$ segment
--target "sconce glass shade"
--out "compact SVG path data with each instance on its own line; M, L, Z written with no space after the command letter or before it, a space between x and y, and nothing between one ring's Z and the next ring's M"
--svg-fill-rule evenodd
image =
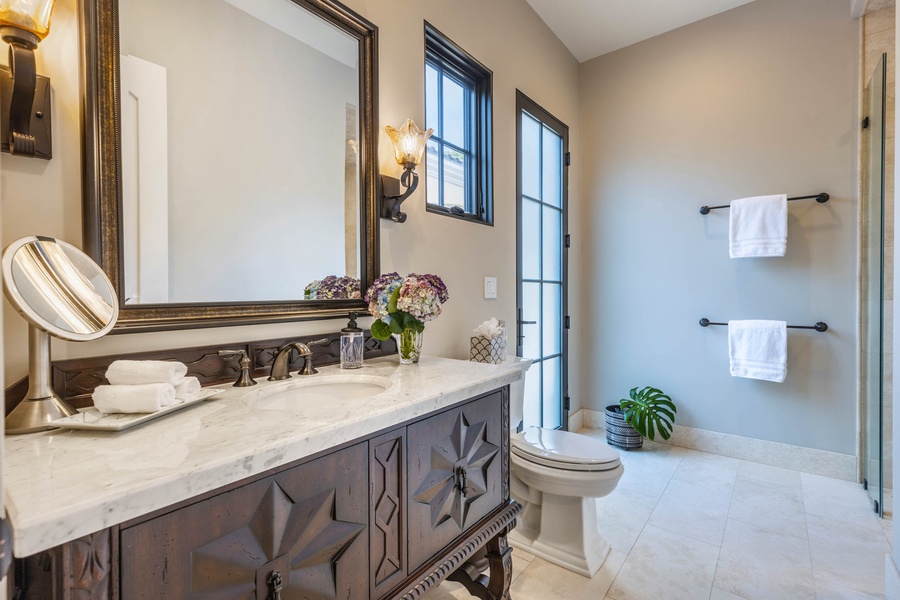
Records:
M43 40L48 34L50 29L50 19L55 0L0 0L0 27L13 27L27 31L35 35L39 40Z
M399 130L389 126L384 127L393 144L396 159L399 164L408 167L409 165L416 166L420 163L428 140L433 133L433 129L422 132L411 119L407 120Z

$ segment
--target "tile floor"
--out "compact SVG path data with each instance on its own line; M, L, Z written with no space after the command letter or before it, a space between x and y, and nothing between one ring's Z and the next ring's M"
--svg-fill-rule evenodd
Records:
M626 472L613 495L598 500L598 525L613 549L594 579L586 578L515 549L512 600L546 600L556 598L571 600L728 600L743 599L776 600L864 600L884 597L884 555L891 552L891 521L876 518L861 485L671 446L645 442L644 449L621 453ZM425 596L425 600L456 600L469 597L460 585L447 582ZM582 429L581 433L603 439L603 432Z

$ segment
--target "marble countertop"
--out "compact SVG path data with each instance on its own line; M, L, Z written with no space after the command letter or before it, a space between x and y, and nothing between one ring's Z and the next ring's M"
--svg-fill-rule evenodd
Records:
M7 515L12 526L14 556L27 556L314 454L432 412L519 380L523 371L513 364L495 365L424 356L418 365L400 365L396 356L367 361L362 369L344 372L336 366L322 367L317 377L338 374L354 374L388 378L392 386L374 397L301 406L294 410L263 410L250 406L246 394L258 394L268 386L284 386L305 379L295 376L287 382L265 382L251 388L223 387L224 393L175 413L122 432L97 432L64 430L5 437L5 487Z

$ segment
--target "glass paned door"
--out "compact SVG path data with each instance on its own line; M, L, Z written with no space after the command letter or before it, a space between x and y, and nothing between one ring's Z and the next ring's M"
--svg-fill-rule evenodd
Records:
M567 386L566 273L567 269L566 234L568 128L520 92L517 93L518 135L517 228L518 284L517 354L535 360L526 375L523 427L567 428L567 407L565 402Z

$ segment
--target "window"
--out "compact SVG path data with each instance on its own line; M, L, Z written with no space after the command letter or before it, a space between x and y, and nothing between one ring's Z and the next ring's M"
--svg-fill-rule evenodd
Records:
M491 114L492 72L426 22L425 35L426 127L435 130L427 145L426 207L428 211L491 225L493 221L492 201Z

